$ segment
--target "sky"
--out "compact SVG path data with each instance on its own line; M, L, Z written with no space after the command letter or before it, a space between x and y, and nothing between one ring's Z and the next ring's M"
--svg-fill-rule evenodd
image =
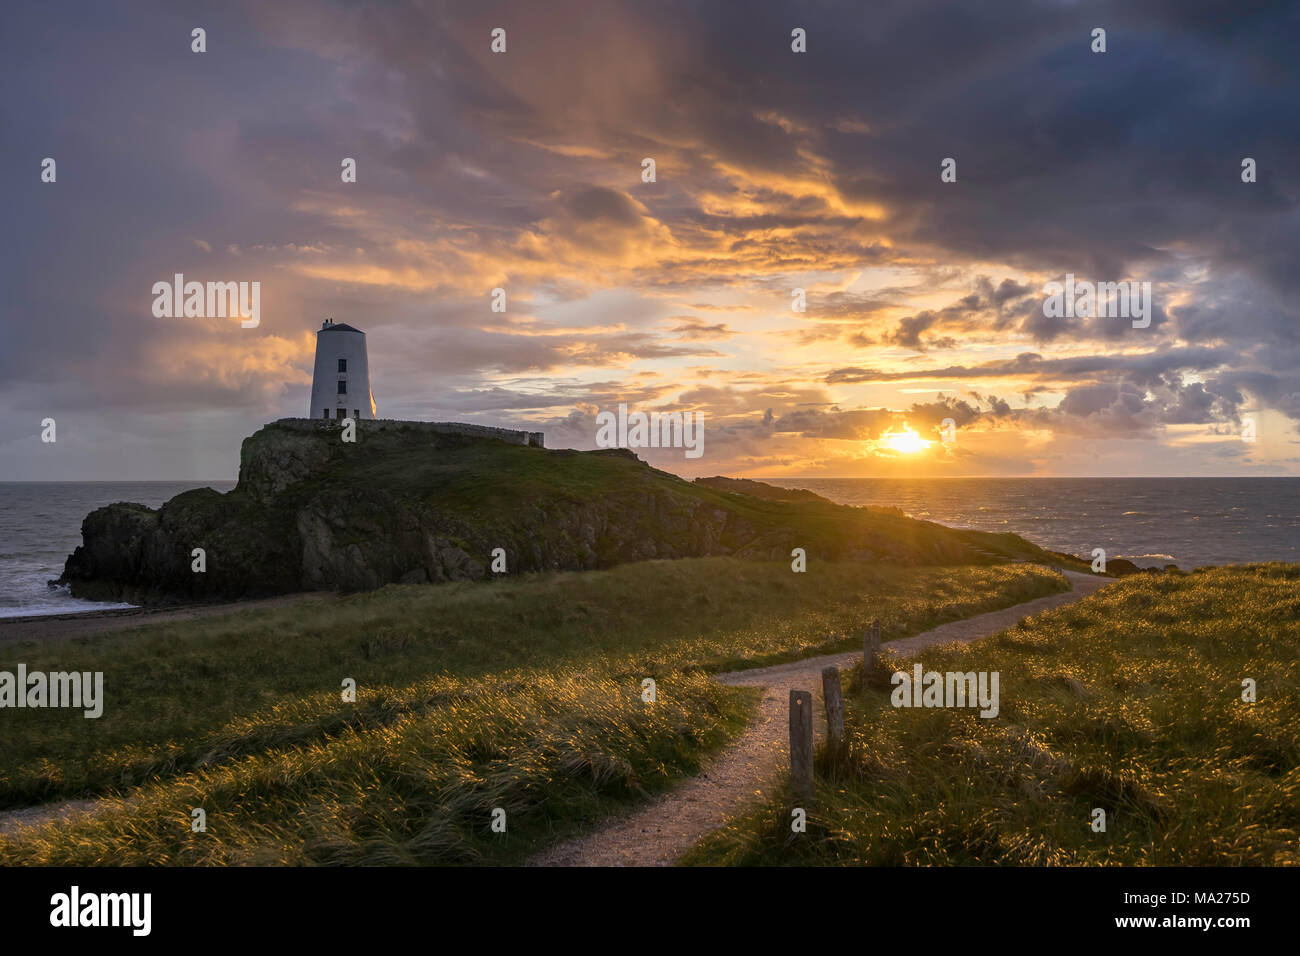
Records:
M544 431L548 447L595 448L601 410L700 413L704 450L637 449L652 464L678 474L756 477L1300 475L1300 108L1300 4L1239 2L745 2L513 2L6 3L0 99L2 342L0 353L0 480L216 480L236 477L240 441L269 420L307 416L316 330L327 316L366 331L373 392L381 418L469 422ZM260 324L244 329L238 317L155 317L153 285L179 272L189 281L260 282ZM1150 283L1149 319L1049 314L1050 282ZM356 182L343 182L343 159L356 160ZM193 28L204 29L206 52L193 52ZM42 181L44 159L55 159L55 182Z

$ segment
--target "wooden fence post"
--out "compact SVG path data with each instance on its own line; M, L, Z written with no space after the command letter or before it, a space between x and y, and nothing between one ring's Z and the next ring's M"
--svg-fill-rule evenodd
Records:
M790 733L791 787L795 796L809 800L813 794L813 742L812 697L811 692L791 690L789 726Z
M829 741L832 753L836 753L844 741L844 707L839 668L833 664L822 669L824 701L827 719Z
M870 626L864 635L864 650L863 654L864 670L868 676L875 669L881 645L881 626L878 619L873 619Z

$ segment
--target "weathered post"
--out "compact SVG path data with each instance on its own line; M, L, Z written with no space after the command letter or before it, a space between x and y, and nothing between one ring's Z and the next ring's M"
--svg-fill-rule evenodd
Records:
M827 719L829 741L832 753L836 753L842 744L844 737L844 707L839 669L833 664L822 669L824 701Z
M791 690L789 726L790 732L791 786L794 796L805 799L811 799L813 792L813 742L812 697L811 692Z
M865 675L869 675L875 669L881 645L881 626L878 619L873 619L870 626L864 635L864 654L863 658Z

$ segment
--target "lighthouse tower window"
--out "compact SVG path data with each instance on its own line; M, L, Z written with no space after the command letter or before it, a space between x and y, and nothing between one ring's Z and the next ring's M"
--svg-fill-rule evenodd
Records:
M346 380L339 380L337 384L337 393L340 395L346 394L347 391L346 386Z
M347 360L344 358L340 358L338 361L338 373L347 373Z

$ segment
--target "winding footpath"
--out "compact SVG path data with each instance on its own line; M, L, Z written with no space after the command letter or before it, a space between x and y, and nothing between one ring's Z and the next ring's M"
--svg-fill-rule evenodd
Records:
M559 843L528 861L535 866L669 866L704 836L721 827L747 805L763 798L782 781L781 769L788 761L788 711L790 690L809 690L820 700L822 667L834 664L844 669L861 659L861 651L808 658L771 667L723 673L714 678L725 685L760 687L765 691L755 717L745 733L701 772L630 816L611 819L591 833ZM1074 589L951 623L882 646L907 654L950 643L966 643L997 633L1025 618L1082 599L1114 580L1063 570ZM816 729L819 738L825 733L820 725Z

